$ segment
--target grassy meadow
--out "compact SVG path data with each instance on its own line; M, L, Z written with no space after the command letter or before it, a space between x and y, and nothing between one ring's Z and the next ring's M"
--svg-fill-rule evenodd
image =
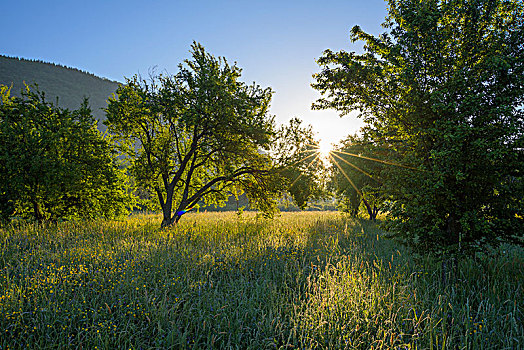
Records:
M417 259L406 249L385 238L381 230L368 221L348 219L336 212L285 213L273 220L258 218L252 213L191 213L184 216L179 225L169 230L159 230L159 216L138 215L122 221L66 222L46 227L27 224L12 225L0 230L0 349L34 348L115 349L210 348L277 349L524 349L524 251L519 248L504 246L486 256L462 260L456 280L444 287L440 282L440 264L428 259Z

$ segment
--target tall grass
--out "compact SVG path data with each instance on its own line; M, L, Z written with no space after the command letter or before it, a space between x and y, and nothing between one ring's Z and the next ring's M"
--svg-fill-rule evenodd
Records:
M23 348L149 349L154 348L237 348L458 349L524 349L523 294L524 254L522 249L506 246L488 255L462 260L459 275L450 285L442 286L440 282L440 265L430 259L417 259L406 249L383 237L383 233L370 222L347 219L336 213L303 213L285 213L273 221L257 218L254 214L214 213L186 214L179 225L169 230L159 230L159 217L142 215L119 222L62 223L54 226L21 225L8 227L0 231L0 349Z

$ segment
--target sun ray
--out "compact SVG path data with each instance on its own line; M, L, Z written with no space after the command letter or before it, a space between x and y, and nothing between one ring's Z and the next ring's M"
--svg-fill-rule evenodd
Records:
M341 172L345 177L351 185L359 195L359 196L363 197L363 195L362 193L356 186L350 178L344 171L338 162L330 155L331 160L332 160L335 165Z
M318 148L318 143L305 143L304 146L308 146L316 148Z
M289 187L290 187L290 188L294 186L298 180L302 177L302 173L300 173L298 177L293 181ZM311 161L313 162L316 161L320 162L321 160L319 158L319 154L317 153L315 158Z
M308 150L307 152L313 152L315 153L311 153L311 154L304 157L296 161L289 165L287 166L289 167L294 166L301 162L302 162L311 157L314 156L318 157L318 152L316 152L314 151L316 150ZM306 151L302 152L300 153L302 153L306 152Z
M300 173L294 181L290 184L289 188L293 187L296 183L302 176L302 173Z
M374 177L370 174L363 170L358 167L350 162L344 159L340 156L334 153L331 154L336 157L345 163L349 165L362 173L366 175L375 181L381 184L382 184L382 182Z
M303 146L310 147L311 147L311 149L307 149L303 151L299 152L301 153L308 152L316 152L318 150L318 146L314 145L307 144Z
M306 147L310 147L313 149L309 151L312 151L317 153L320 155L319 159L323 166L327 166L328 164L329 153L331 152L332 146L326 146L321 140L319 143L313 144L305 144Z
M332 153L338 153L347 155L359 158L370 160L381 163L400 167L415 170L419 170L420 172L420 169L413 167L400 164L386 161L374 158L359 155L351 153L340 151L332 151Z

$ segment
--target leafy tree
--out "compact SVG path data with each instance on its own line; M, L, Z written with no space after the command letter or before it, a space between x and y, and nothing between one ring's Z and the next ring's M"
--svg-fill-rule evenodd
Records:
M273 132L274 119L267 114L272 94L270 88L264 89L254 84L249 86L240 81L241 69L228 63L226 59L212 57L200 44L192 43L192 60L185 60L175 75L156 75L148 82L135 76L119 87L114 97L110 99L107 111L107 123L110 130L118 137L130 159L130 169L138 185L153 192L157 198L163 213L162 227L178 222L183 211L195 206L201 199L210 204L226 201L230 193L244 192L263 211L270 213L276 208L273 198L280 189L279 184L271 172L271 159L267 153Z
M0 54L0 84L12 86L10 94L21 97L18 93L24 88L24 82L31 83L38 83L39 89L46 92L46 98L50 101L54 101L58 98L58 106L72 110L76 109L82 104L84 96L88 97L93 116L100 121L105 117L102 108L106 106L108 97L117 89L118 83L107 79L98 77L90 73L52 63L45 62L38 60L31 60L20 58L7 57ZM102 124L98 124L99 131L106 127Z
M364 53L326 51L318 61L323 70L318 74L314 85L325 97L315 103L314 108L334 108L344 114L357 109L368 124L366 132L375 142L388 146L393 154L405 164L412 164L418 171L390 166L385 188L393 200L389 209L390 227L395 236L423 252L432 251L438 254L472 252L487 244L495 245L502 241L524 243L523 193L524 67L524 2L517 0L402 0L389 0L389 17L384 24L387 32L377 37L365 33L356 25L351 31L351 39L364 41Z
M341 205L344 211L348 211L353 215L357 215L362 202L369 216L369 220L375 220L381 208L383 207L386 196L382 188L382 171L385 166L380 160L372 157L388 158L388 149L383 150L371 140L367 139L365 135L350 135L337 146L331 153L330 158L332 166L331 179L330 183L336 194L342 198Z
M0 86L0 209L4 221L14 214L21 216L31 216L37 221L93 217L99 216L112 217L126 213L131 199L126 189L124 171L120 169L114 158L114 148L109 138L103 137L97 129L86 99L78 110L72 111L60 108L46 101L44 92L32 92L27 88L21 92L22 97L11 97L9 89L5 86Z
M311 126L305 127L301 127L302 121L297 118L292 118L288 125L282 125L277 131L273 140L271 148L271 153L273 157L275 171L282 179L285 185L286 191L300 209L305 209L309 200L316 199L320 199L324 193L324 167L318 151L318 141L316 140Z

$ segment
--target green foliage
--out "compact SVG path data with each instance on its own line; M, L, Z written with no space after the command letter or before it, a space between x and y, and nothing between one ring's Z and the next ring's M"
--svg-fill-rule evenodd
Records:
M348 212L355 217L358 213L362 202L369 216L370 220L375 220L387 197L382 188L385 164L379 159L372 157L389 158L388 150L382 148L364 135L350 135L345 139L331 152L330 158L332 166L330 186L334 191L336 195L342 199L340 205L342 210Z
M300 209L305 209L309 200L320 199L324 193L324 168L318 150L318 142L314 137L313 131L311 126L305 127L301 126L301 120L297 118L290 119L289 125L282 125L276 132L271 148L271 153L273 157L274 166L274 170L285 182L286 191Z
M460 283L444 286L439 281L440 265L431 259L416 261L408 249L385 237L373 223L346 218L337 213L300 212L286 213L272 220L261 219L253 213L244 213L239 217L232 213L189 213L183 221L168 230L158 230L158 216L132 216L123 221L64 222L57 225L16 225L0 229L0 347L18 349L80 348L87 349L216 349L232 348L251 349L285 348L316 349L519 349L524 342L524 288L524 249L505 245L488 256L482 254L461 261Z
M255 206L269 214L276 208L273 198L280 189L275 177L270 173L271 160L264 150L268 150L273 130L274 119L267 114L272 93L269 88L263 89L256 85L249 86L240 81L241 69L235 65L231 66L224 58L214 58L200 44L194 43L192 47L192 59L183 61L176 75L160 75L152 78L150 82L134 77L119 87L114 98L110 99L107 111L107 125L119 139L131 162L131 171L138 185L155 193L163 213L163 227L179 221L180 216L177 212L195 205L202 200L207 204L216 204L226 201L230 193L237 194L245 192Z
M46 98L50 101L55 102L58 98L58 106L72 110L76 109L82 104L85 97L89 98L93 116L99 121L102 121L105 117L103 110L107 105L107 99L116 90L118 86L117 82L98 77L90 73L76 69L46 62L9 57L0 55L0 84L11 86L11 91L14 96L23 97L18 93L24 89L25 84L38 84L39 89L46 92ZM105 125L100 122L98 126L101 131L105 131Z
M384 188L393 200L388 210L391 218L390 227L398 238L424 252L472 252L487 244L497 245L503 240L524 244L523 218L524 120L523 100L524 89L524 3L516 0L443 1L437 0L390 0L389 15L385 24L388 32L376 37L365 33L357 26L351 30L352 41L364 41L365 54L326 51L317 62L324 68L316 77L314 87L327 96L315 104L315 108L335 108L343 114L358 109L368 125L365 132L373 141L389 147L394 158L417 167L418 171L390 166Z
M44 92L31 92L28 87L21 93L22 97L11 97L7 86L0 86L0 180L1 214L5 221L12 215L32 217L38 221L79 218L105 217L109 218L127 213L131 198L126 190L124 170L119 169L114 157L114 150L110 139L103 136L96 128L96 123L85 100L78 110L72 111L60 108L45 101Z

